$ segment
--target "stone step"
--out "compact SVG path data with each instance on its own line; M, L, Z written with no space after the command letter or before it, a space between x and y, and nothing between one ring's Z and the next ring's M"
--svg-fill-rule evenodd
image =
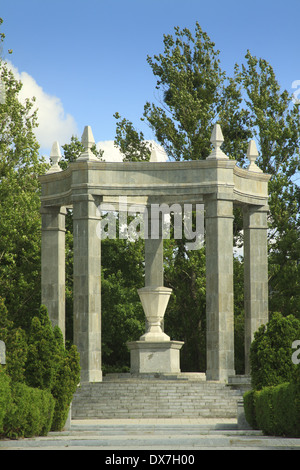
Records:
M196 417L233 418L237 417L237 402L242 394L237 390L233 390L225 384L191 380L160 380L148 378L144 380L135 379L125 380L115 377L114 380L108 380L98 383L81 384L74 396L72 406L72 418L76 419L88 417L97 419L124 418L141 418L146 417L161 418L184 417L192 418Z
M103 381L117 381L120 379L127 382L129 381L137 382L137 378L140 381L149 380L174 380L179 381L177 380L183 381L181 380L188 381L186 380L193 381L201 381L206 382L206 373L181 373L176 374L172 373L141 373L137 374L131 373L108 373L103 377Z

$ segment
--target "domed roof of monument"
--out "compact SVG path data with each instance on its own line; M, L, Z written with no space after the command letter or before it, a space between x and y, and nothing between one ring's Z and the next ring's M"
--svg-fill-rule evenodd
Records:
M111 141L102 141L97 143L97 149L103 150L104 152L102 159L107 162L122 162L124 157L119 148L114 145L114 141L110 140ZM166 153L162 146L161 146L153 140L149 141L151 140L145 142L152 146L151 153L150 162L167 162L168 158Z

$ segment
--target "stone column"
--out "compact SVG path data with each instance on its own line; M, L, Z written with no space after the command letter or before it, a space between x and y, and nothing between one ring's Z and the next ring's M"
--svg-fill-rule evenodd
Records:
M151 207L148 207L148 238L145 239L145 287L156 286L164 286L163 252L162 225L162 217L161 212L158 216L158 219L152 222L153 216L151 212ZM159 238L152 238L151 235L153 231L151 226L157 224L155 231L159 233L158 234ZM164 330L164 319L161 325L163 332ZM146 319L146 329L148 328L147 317Z
M81 382L97 382L102 381L101 358L101 243L97 235L97 226L99 222L100 215L97 209L98 203L91 195L85 195L73 196L73 216L74 238L74 341L80 354L81 376Z
M207 369L206 376L207 380L227 381L229 375L235 375L234 366L234 329L233 296L233 204L231 200L222 200L215 198L208 198L205 200L206 218L206 267L207 331Z
M250 347L254 338L254 334L262 324L268 323L268 269L267 246L267 219L268 207L264 206L260 207L256 206L246 206L244 210L244 294L245 316L245 373L250 375Z
M151 207L148 207L148 238L145 239L145 286L164 286L163 258L163 250L162 227L162 214L152 214ZM154 235L158 238L153 238Z
M145 286L164 286L163 258L163 239L153 239L149 238L145 240Z
M65 221L66 209L62 207L41 207L42 225L41 260L41 301L47 308L53 327L58 325L65 337Z

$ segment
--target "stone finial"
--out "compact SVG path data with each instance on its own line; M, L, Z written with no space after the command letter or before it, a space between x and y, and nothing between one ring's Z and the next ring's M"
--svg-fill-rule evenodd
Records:
M254 140L250 140L248 147L247 153L247 157L250 162L250 164L248 168L249 171L258 172L262 172L262 170L257 166L255 162L259 154L258 153L258 152L256 144Z
M62 170L58 164L62 157L59 144L57 141L55 141L52 146L51 152L50 154L50 158L52 165L50 169L48 170L47 174L54 173L61 171L63 171Z
M99 159L95 156L91 150L91 149L95 143L94 137L90 126L85 126L84 131L82 135L81 142L84 147L84 151L77 160L78 161L99 161Z
M207 158L208 159L228 159L229 157L225 155L225 153L221 150L221 146L224 141L224 139L221 127L219 124L215 124L211 135L211 139L210 140L213 145L214 148L211 153Z

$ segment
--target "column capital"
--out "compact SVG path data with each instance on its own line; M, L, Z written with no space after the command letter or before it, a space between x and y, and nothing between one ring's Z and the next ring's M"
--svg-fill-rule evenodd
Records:
M222 191L218 190L207 194L203 194L203 199L204 203L212 201L222 201L222 200L226 201L230 201L234 202L234 197L233 190L234 186L230 184L229 186L228 184L228 190L224 190L224 188L221 189L223 189Z
M104 196L99 195L95 195L87 192L82 193L78 193L74 191L72 195L72 201L73 203L86 201L87 202L93 202L101 204L99 203L102 201L103 197Z
M41 231L59 231L64 232L66 231L65 226L65 218L67 211L64 206L42 206L40 209L42 220L42 224Z
M52 214L56 213L64 215L66 215L67 211L66 207L58 205L59 206L47 206L42 204L40 208L40 213L43 214Z
M267 219L267 215L269 211L269 205L261 206L248 205L244 207L243 214L243 224L244 230L251 229L268 229Z
M258 205L248 204L244 206L244 211L253 212L269 212L270 210L269 206L268 204L262 205Z
M95 220L99 221L101 217L101 213L98 207L100 206L101 200L101 196L94 196L90 194L81 194L79 195L73 196L73 220Z
M233 201L230 199L218 199L214 198L216 199L205 199L205 219L214 218L228 218L232 219L234 218L233 213Z

